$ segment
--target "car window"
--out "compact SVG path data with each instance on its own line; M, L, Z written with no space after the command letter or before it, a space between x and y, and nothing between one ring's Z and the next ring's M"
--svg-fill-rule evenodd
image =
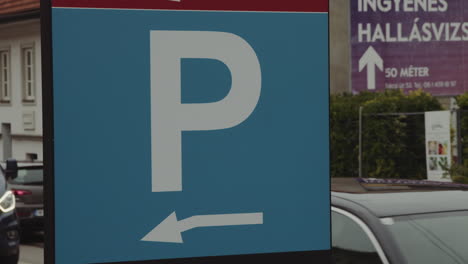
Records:
M380 258L375 247L374 246L366 233L355 221L344 215L336 212L332 212L332 247L333 263L338 264L379 264L383 263Z
M395 218L393 224L389 225L389 228L395 238L400 249L408 263L441 264L468 264L468 212L447 212L447 213L406 216Z
M41 168L19 168L17 178L11 180L11 183L16 184L42 184L43 182L43 169Z
M0 190L4 187L6 182L5 175L2 169L0 169Z

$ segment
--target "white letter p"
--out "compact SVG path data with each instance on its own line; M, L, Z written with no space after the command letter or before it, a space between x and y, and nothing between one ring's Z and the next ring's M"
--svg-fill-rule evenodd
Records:
M150 35L151 63L151 98L152 174L152 192L161 192L182 191L182 131L201 131L227 129L238 125L247 119L253 112L259 100L261 91L261 68L256 54L250 45L244 40L238 36L230 33L194 31L151 31ZM214 59L223 62L231 72L232 82L230 91L224 99L218 102L199 104L181 104L181 62L182 58Z

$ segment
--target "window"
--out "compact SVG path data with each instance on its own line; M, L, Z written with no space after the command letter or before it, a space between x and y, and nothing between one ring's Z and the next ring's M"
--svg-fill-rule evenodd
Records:
M38 185L43 184L43 169L44 168L35 166L36 167L27 167L19 168L18 170L18 174L17 178L11 180L10 182L14 184L29 185Z
M34 153L26 153L26 160L29 161L33 162L38 159L38 154Z
M10 102L11 94L10 88L11 84L10 77L10 69L11 71L10 62L10 52L7 50L2 50L4 51L0 51L0 102Z
M380 264L387 263L382 261L374 244L366 232L356 221L345 215L334 211L332 214L332 247L333 263L340 264Z
M4 170L3 171L0 167L0 186L5 186L6 182L6 180Z
M404 216L394 218L391 225L388 225L389 230L394 236L398 246L402 254L406 259L408 263L438 264L440 263L449 264L468 263L468 253L467 249L468 235L468 211L461 212L448 212L433 214L428 214Z
M23 80L23 100L27 102L35 102L35 76L34 72L35 72L34 50L32 46L22 48L22 58Z

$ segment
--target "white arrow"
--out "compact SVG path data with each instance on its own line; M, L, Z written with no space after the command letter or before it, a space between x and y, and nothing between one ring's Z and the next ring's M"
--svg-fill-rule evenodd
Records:
M366 66L367 68L367 82L368 90L375 90L376 88L376 81L375 66L377 66L382 72L383 70L383 60L380 56L375 50L372 46L370 46L361 58L359 62L359 72L361 72Z
M178 243L183 243L182 235L181 233L195 228L204 227L232 226L247 225L258 225L263 224L263 213L232 214L216 215L205 215L195 216L179 221L177 219L176 213L174 212L163 221L142 239L142 241L153 242Z

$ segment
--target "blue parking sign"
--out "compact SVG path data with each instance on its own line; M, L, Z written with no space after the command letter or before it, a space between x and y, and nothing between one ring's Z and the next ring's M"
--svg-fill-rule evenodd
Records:
M228 261L271 260L282 257L296 263L327 263L330 250L328 44L328 1L275 3L243 0L230 3L212 0L190 1L140 0L136 1L86 0L55 0L50 9L50 36L45 32L43 38L50 51L49 71L45 69L44 81L50 94L45 111L53 120L49 125L46 156L50 159L48 187L54 189L48 200L50 231L48 263L67 264L104 263L221 263Z

